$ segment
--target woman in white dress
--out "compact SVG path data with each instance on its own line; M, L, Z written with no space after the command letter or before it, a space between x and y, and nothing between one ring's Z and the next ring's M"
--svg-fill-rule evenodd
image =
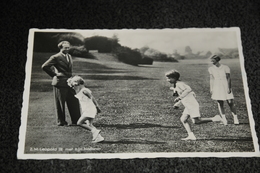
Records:
M91 131L93 137L92 142L95 143L99 142L104 141L104 139L100 134L100 130L96 129L97 128L93 125L93 121L97 113L101 112L99 107L97 103L90 90L84 86L84 79L79 76L75 76L73 77L68 79L68 85L72 87L75 91L76 93L75 97L79 100L80 104L81 112L81 116L76 124L86 129Z
M231 85L230 68L226 65L221 64L219 63L220 59L220 57L216 55L214 55L210 58L213 65L208 69L210 76L210 91L212 95L211 97L213 100L217 100L219 111L223 121L223 125L227 125L227 120L225 115L224 102L226 100L228 104L232 113L234 120L234 124L239 124L239 122L236 114L236 110L234 102L234 96L232 92Z

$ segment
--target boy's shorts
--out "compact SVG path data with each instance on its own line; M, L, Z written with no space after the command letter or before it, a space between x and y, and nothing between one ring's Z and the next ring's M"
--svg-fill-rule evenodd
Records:
M201 117L199 108L199 104L195 98L193 93L191 93L187 95L182 101L182 102L185 107L184 112L183 110L183 114L187 114L190 115L191 118Z
M189 116L192 118L194 118L201 117L200 112L198 106L197 108L195 107L193 108L185 108L183 112L183 114L191 115Z

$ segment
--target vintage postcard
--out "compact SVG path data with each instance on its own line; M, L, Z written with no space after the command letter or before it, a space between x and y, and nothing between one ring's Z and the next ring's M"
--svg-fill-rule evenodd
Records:
M29 33L25 83L21 123L19 138L18 159L95 159L119 158L123 159L132 158L215 157L248 157L259 156L259 147L250 102L240 34L240 28L189 28L187 29L147 29L95 30L39 29L31 29Z

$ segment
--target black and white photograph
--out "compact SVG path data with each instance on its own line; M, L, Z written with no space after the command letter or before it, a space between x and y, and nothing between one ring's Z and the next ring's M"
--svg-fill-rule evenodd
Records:
M241 40L241 33L239 27L228 28L138 29L101 30L95 29L90 30L70 29L30 29L29 33L25 80L19 141L17 155L18 159L89 159L138 158L211 157L248 157L259 156L259 148L250 101Z

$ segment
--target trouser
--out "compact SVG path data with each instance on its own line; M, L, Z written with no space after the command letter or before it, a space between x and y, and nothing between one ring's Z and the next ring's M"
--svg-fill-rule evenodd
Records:
M69 112L71 119L72 124L76 124L80 116L80 108L78 99L73 95L75 95L75 91L71 88L67 87L53 87L55 104L56 111L57 123L61 123L66 124L65 115L65 102L66 102Z

